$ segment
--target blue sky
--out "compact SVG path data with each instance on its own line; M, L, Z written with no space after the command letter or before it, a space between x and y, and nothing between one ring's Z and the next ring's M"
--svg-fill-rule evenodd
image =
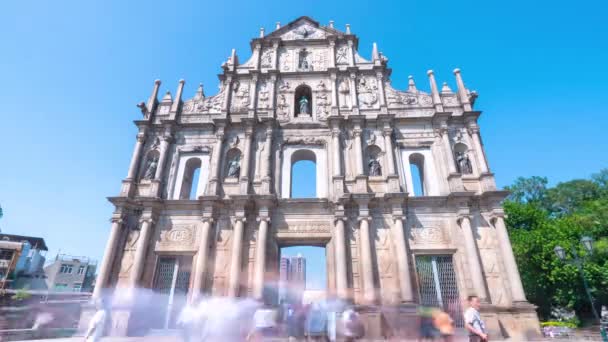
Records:
M389 59L394 86L405 89L408 75L413 75L420 89L428 90L427 69L434 69L439 82L447 81L454 90L453 68L460 66L466 85L480 93L476 108L484 111L480 123L490 165L500 186L508 185L518 176L545 175L552 183L587 176L608 165L606 130L608 123L605 101L608 90L607 3L603 1L558 2L554 1L358 1L243 2L75 1L5 1L0 12L0 30L3 34L0 56L0 125L1 129L0 202L5 211L0 226L4 232L44 236L53 256L60 247L62 252L101 258L108 231L112 207L104 197L116 195L127 170L137 132L131 121L140 117L135 104L148 98L155 78L164 80L160 90L174 93L179 79L186 79L185 96L192 97L200 81L209 96L217 91L217 73L233 47L244 61L250 54L249 43L262 26L271 32L276 21L286 23L305 14L326 25L330 19L342 30L347 22L360 39L360 53L368 58L374 41Z

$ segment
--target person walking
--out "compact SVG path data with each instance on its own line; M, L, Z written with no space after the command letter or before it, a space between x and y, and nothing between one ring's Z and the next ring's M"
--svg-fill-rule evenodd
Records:
M106 325L108 319L109 314L104 299L99 299L96 304L97 308L97 311L89 322L88 328L83 340L87 342L96 342L100 341L104 333L104 329Z
M469 296L468 299L469 308L465 311L464 315L465 323L465 327L469 334L469 342L484 342L488 341L488 336L485 324L481 318L479 313L480 305L480 299L476 296Z

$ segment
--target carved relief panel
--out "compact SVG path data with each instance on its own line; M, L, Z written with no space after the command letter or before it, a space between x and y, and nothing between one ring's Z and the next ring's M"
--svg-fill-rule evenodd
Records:
M390 229L383 225L381 220L375 220L375 243L378 275L380 283L380 292L383 303L391 304L398 301L399 293L396 275L397 275L397 272L395 256L393 249L392 237Z
M188 223L184 224L177 224L166 227L161 230L159 238L155 246L155 251L160 252L194 252L197 250L196 241L196 228L197 224L193 223Z
M247 110L250 103L250 90L249 83L246 81L237 80L233 84L231 104L231 111L236 112L242 112Z
M214 268L212 280L212 295L217 296L224 296L227 292L229 269L231 254L232 230L230 229L230 223L228 219L222 219L218 221L214 237L215 247L215 253Z
M367 76L360 76L357 81L357 89L359 105L361 109L366 109L377 108L379 103L378 86L377 80L373 77Z

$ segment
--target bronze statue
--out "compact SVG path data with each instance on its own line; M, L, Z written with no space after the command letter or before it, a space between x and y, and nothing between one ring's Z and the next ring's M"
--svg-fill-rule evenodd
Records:
M380 176L382 175L381 166L378 160L372 157L372 159L371 157L368 164L369 172L369 176Z
M310 114L309 101L307 97L305 96L301 96L301 97L299 100L299 114Z
M466 154L465 152L456 152L456 156L457 164L459 171L462 174L472 174L473 172L471 163L469 158Z
M155 156L148 160L146 170L144 175L144 179L149 180L151 180L155 178L155 174L158 166L158 158Z
M233 177L238 178L240 175L240 156L237 155L229 161L228 168L227 177Z

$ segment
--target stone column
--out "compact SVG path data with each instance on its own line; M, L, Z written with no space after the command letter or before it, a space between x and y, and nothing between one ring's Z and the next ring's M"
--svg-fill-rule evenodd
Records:
M231 297L236 297L239 295L242 258L242 248L244 231L244 227L245 217L236 217L235 220L232 239L233 238L231 259L230 266L228 296Z
M346 247L346 239L345 235L344 218L340 217L335 217L334 240L335 260L336 284L337 294L338 298L346 300L348 297L347 266Z
M429 78L430 86L432 97L432 101L437 112L443 112L443 106L441 100L441 99L437 86L434 76L434 72L431 70L427 70L427 74Z
M349 80L350 84L351 104L351 110L354 108L358 108L357 92L356 85L356 74L351 72Z
M332 102L331 108L338 108L338 104L337 85L337 75L333 71L330 75L331 82ZM333 112L332 110L332 114L334 114Z
M392 143L392 134L393 130L389 127L385 127L383 131L385 146L386 151L385 151L387 159L387 175L392 175L396 174L395 167L394 155L394 151Z
M447 161L450 175L458 172L456 168L455 162L454 155L449 138L447 126L445 122L440 125L442 126L439 130L444 148L444 150L448 160Z
M353 134L355 139L354 144L355 144L356 162L356 168L357 176L363 175L364 174L363 165L363 155L362 148L361 135L362 131L360 128L356 127L357 128L353 129Z
M200 237L198 249L196 256L193 284L191 290L191 298L193 301L199 298L204 287L204 283L206 278L208 257L209 241L210 232L213 219L209 218L203 218L203 224L200 231Z
M274 117L274 113L276 92L276 84L277 78L276 74L272 73L270 77L270 82L267 82L270 88L269 91L269 112L268 116L270 117Z
M373 303L375 300L375 292L373 274L372 251L371 241L370 238L369 217L359 217L360 229L360 247L362 271L364 300L368 303Z
M472 110L472 106L471 106L467 92L461 75L460 69L457 68L453 70L457 83L457 90L459 98L465 112L470 111Z
M414 299L411 282L411 276L409 264L409 253L407 249L406 239L404 229L403 220L406 220L405 216L394 216L394 222L393 229L398 269L398 273L400 288L402 302L413 302Z
M221 161L222 147L224 136L224 130L222 126L217 128L216 133L216 143L213 149L212 154L213 152L211 163L211 177L209 183L209 188L208 192L210 195L214 195L218 194L219 190L219 184L221 177Z
M351 67L355 66L355 52L353 46L353 42L350 38L347 42L348 46L349 54L349 66ZM349 25L346 26L349 27ZM349 32L348 34L350 34Z
M333 168L333 176L342 176L342 171L340 153L341 152L340 145L340 130L337 125L332 128L332 146Z
M385 92L383 81L383 76L382 72L377 72L376 76L378 84L378 94L380 102L380 107L386 107Z
M145 263L145 259L149 240L150 239L151 227L154 222L151 218L143 218L141 221L141 225L139 237L137 243L133 264L130 275L129 288L136 288L142 275Z
M249 101L250 101L248 109L251 115L254 111L255 113L257 94L257 83L258 79L257 74L253 74L252 81L251 79L250 86L250 94L249 92L250 97Z
M268 121L266 129L266 137L265 146L261 160L263 164L263 176L262 180L263 184L263 193L270 194L272 175L271 171L272 157L272 144L273 130L272 123Z
M170 134L168 135L164 135L161 142L160 147L160 154L157 167L155 174L155 179L159 181L162 181L162 177L164 168L166 162L168 150L168 146L171 141L172 138Z
M335 46L336 42L335 39L331 38L329 42L330 49L329 50L329 68L334 68L336 64L335 63Z
M92 297L93 299L100 298L109 278L111 271L111 266L114 260L115 252L118 249L117 244L120 237L120 233L122 226L123 219L115 216L112 220L110 235L107 241L102 262L101 262L97 278L96 279L94 291Z
M527 301L518 269L510 240L504 221L503 213L494 214L493 221L501 251L502 257L505 267L511 290L512 297L512 301L517 302L523 302Z
M479 129L478 124L470 122L468 125L468 132L472 139L474 147L476 151L478 158L480 170L481 174L489 173L489 169L483 148L481 142L479 134Z
M255 262L254 283L254 298L259 300L263 300L263 293L265 281L266 257L267 235L268 237L269 218L265 217L260 217L259 220L260 220L256 246L256 258Z
M251 123L247 123L245 130L245 135L244 150L241 168L241 173L240 177L241 185L241 194L248 194L249 173L249 169L251 162L250 163L251 155L251 146L252 142L253 128Z
M470 222L470 217L468 213L461 213L458 218L465 244L467 261L468 261L469 270L468 270L473 282L475 293L482 301L487 301L487 296L484 278L482 271L482 267L478 253L478 250L475 241L476 238Z
M142 130L137 134L136 141L129 168L127 178L127 180L134 180L135 178L138 166L140 163L140 157L143 145L145 141L146 136L145 131Z

